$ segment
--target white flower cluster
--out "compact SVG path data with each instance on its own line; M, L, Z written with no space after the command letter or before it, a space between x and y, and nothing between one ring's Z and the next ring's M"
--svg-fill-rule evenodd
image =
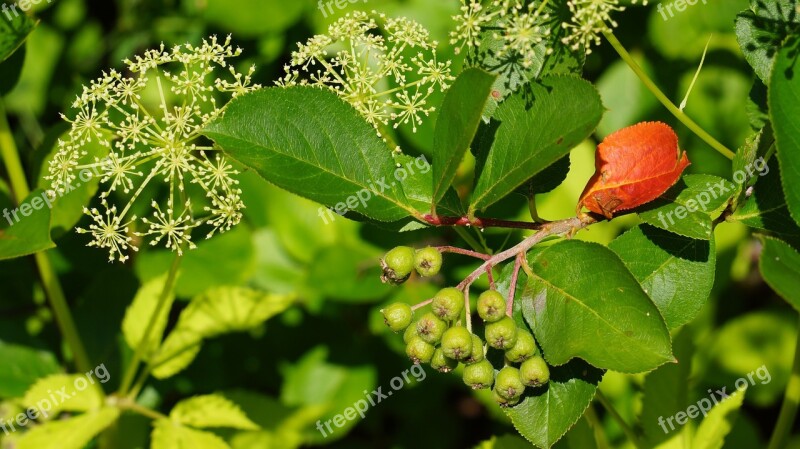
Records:
M573 50L585 48L587 54L591 54L591 46L601 44L600 35L606 32L611 32L613 28L617 27L617 22L610 17L612 13L618 11L624 11L625 7L620 5L618 0L569 0L567 3L573 18L569 23L562 24L570 33L561 40ZM646 5L648 0L642 0L642 4ZM632 0L631 4L636 4L638 0Z
M220 115L223 109L217 102L217 96L227 99L260 87L251 83L254 66L245 75L236 71L226 60L240 55L241 49L232 47L229 36L223 43L213 36L198 46L187 44L166 50L163 45L125 62L130 75L111 70L85 87L72 105L76 111L71 118L61 116L71 124L68 134L58 142L58 152L49 164L47 177L53 190L63 194L76 179L76 173L87 168L100 172L101 209L85 207L84 212L93 220L87 229L79 228L77 232L90 234L93 239L88 245L109 250L109 261L128 259L127 250L138 250L133 237L149 239L152 246L164 241L166 247L181 254L184 248L194 248L191 234L193 229L205 225L211 227L206 237L229 230L240 221L244 206L235 176L237 172L219 151L204 141L200 133L207 123ZM146 200L152 207L151 215L138 219L131 211L134 204L144 196L154 196L153 189L143 194L152 181L163 181L169 193L163 205L151 197ZM148 89L156 91L161 101L158 106L145 107L142 94ZM86 149L89 143L98 143L108 156L93 158ZM194 188L204 196L202 207L194 208L189 195ZM112 191L128 203L119 210L113 204ZM217 78L217 72L224 72L225 77Z
M391 125L395 128L402 124L410 124L414 131L435 108L427 104L430 95L437 89L445 91L453 79L450 72L450 61L438 62L434 51L438 44L430 39L429 32L418 23L405 18L390 18L374 11L370 13L356 12L346 15L330 25L327 34L314 36L305 43L298 43L298 49L292 53L291 63L285 67L286 76L276 84L284 86L301 85L315 85L330 89L356 108L377 130L383 125ZM308 78L301 78L301 72L305 72Z

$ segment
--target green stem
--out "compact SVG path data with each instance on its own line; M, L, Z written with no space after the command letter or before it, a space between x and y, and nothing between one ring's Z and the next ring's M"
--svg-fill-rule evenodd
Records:
M128 398L121 398L117 401L116 405L119 409L124 410L128 410L149 418L155 420L168 419L168 417L159 412L143 406Z
M135 376L138 370L139 364L142 360L152 333L154 330L159 317L169 297L175 282L182 257L176 251L169 273L159 297L158 302L151 316L140 341L136 348L132 359L126 371L119 391L119 395L124 397L128 393Z
M776 424L769 442L768 449L783 449L787 444L797 413L800 402L800 325L798 325L798 332L793 365L790 379L787 384L783 401Z
M68 345L74 359L75 367L80 371L85 373L92 369L87 353L84 347L57 276L46 253L40 252L35 254L35 259L40 278L60 331ZM0 99L0 153L7 170L15 202L18 205L29 195L30 191L25 174L13 136L10 129L2 99Z
M612 32L607 31L603 33L605 37L619 55L628 65L651 92L674 116L705 142L728 159L733 160L735 153L718 141L678 108L656 85L653 81L636 62L627 51Z
M625 421L602 392L598 389L596 393L596 398L618 424L621 428L631 443L638 449L643 448L636 435L629 425Z
M584 415L585 418L588 422L593 431L595 442L599 449L609 449L610 447L608 442L601 422L592 404L587 409Z

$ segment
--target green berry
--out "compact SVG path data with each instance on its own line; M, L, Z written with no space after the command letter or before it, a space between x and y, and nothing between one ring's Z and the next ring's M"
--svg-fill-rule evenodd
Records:
M413 363L417 364L430 362L435 352L435 347L418 337L413 337L407 345L406 348L406 353Z
M421 276L426 277L434 276L438 273L442 265L442 254L438 249L431 247L427 247L416 251L414 258L414 266L416 270Z
M462 291L452 287L441 289L434 297L431 306L434 313L442 319L452 321L458 319L463 309L464 309L465 297Z
M448 327L447 323L442 320L432 313L428 312L419 319L416 330L419 337L430 344L437 344Z
M476 335L472 333L472 350L469 357L464 360L464 363L469 364L475 363L484 360L484 350L483 341Z
M512 399L508 399L503 397L498 393L496 389L492 390L492 395L495 401L502 407L511 407L518 404L520 401L519 397Z
M531 333L521 328L517 330L517 338L515 343L511 348L506 351L506 358L513 363L520 363L533 356L536 354L537 350L536 344L534 338Z
M494 380L494 369L491 363L487 360L482 360L482 361L465 366L463 374L463 379L466 385L467 385L474 389L483 389L491 387L492 383Z
M490 290L482 293L479 297L477 303L477 310L480 317L487 322L495 322L506 316L506 302L502 295L498 292L494 290Z
M415 256L414 249L406 246L398 246L387 252L381 261L381 265L383 272L381 278L382 282L399 284L407 280L414 266L414 258Z
M418 336L416 329L417 327L417 322L414 322L409 325L405 330L403 337L403 340L407 345L413 337Z
M458 362L449 357L446 356L444 352L441 348L436 348L430 363L432 368L436 369L438 371L445 373L449 372L456 368L458 364Z
M454 326L444 332L441 342L441 348L446 356L455 360L461 360L470 356L472 349L472 334L465 328L461 326Z
M534 356L523 362L520 368L520 376L523 383L528 386L537 387L545 384L549 382L550 376L549 368L544 359L540 356Z
M410 306L404 303L394 303L382 309L385 324L394 332L398 332L407 328L411 322L413 316L413 312Z
M520 376L520 370L510 366L506 366L498 372L495 384L495 389L500 396L508 400L518 399L524 391L525 387Z
M496 322L488 323L485 327L485 337L488 344L492 347L499 349L506 350L510 349L515 345L517 338L517 326L511 318L507 316Z

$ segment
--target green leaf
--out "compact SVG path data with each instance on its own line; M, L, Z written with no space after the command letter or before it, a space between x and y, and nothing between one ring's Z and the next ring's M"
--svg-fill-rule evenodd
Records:
M282 32L300 19L308 3L302 1L292 2L286 2L279 0L210 0L204 3L203 16L209 23L217 26L226 31L233 32L238 36L247 37L259 37L275 33Z
M160 419L155 422L152 436L151 449L230 449L230 446L222 439L212 433L196 430L179 425L170 420L164 419Z
M798 289L798 280L800 280L800 253L786 243L778 239L765 236L760 236L763 248L759 263L760 272L769 286L796 309L800 312L800 289Z
M10 226L0 229L0 261L29 255L55 247L50 236L50 226L51 212L48 203L52 200L43 190L37 189L32 192L23 200L19 208L2 210L3 217L0 221L4 227L7 222Z
M394 221L419 214L408 202L399 184L393 180L395 165L391 151L376 134L375 129L362 118L357 111L330 91L309 87L266 88L236 98L227 105L225 114L207 127L204 134L214 140L233 159L254 170L266 180L288 191L331 207L351 210L378 221Z
M681 178L676 185L671 188L656 200L643 207L639 214L640 218L649 224L676 234L696 239L709 240L713 235L713 221L719 217L727 206L727 202L735 193L735 186L725 179L710 175L687 175Z
M198 428L231 428L243 430L258 430L259 426L252 422L242 410L233 402L220 395L205 395L190 398L179 402L171 411L170 418L177 423Z
M736 16L735 28L738 41L746 60L753 68L756 74L764 84L770 85L770 75L776 53L787 36L795 32L800 22L800 14L796 11L797 4L796 0L750 0L750 10L745 11Z
M76 411L80 412L98 409L104 404L104 397L96 379L90 379L82 374L56 374L44 378L38 381L26 392L22 402L26 408L35 408L41 411L45 419L55 418L61 411Z
M270 318L284 311L294 303L294 296L270 294L242 287L219 287L211 290L193 299L187 308L183 310L176 325L150 362L153 369L153 375L158 378L167 378L186 368L198 353L203 340L229 333L247 331L257 327Z
M790 215L781 184L781 175L779 165L773 163L772 166L766 165L766 172L756 180L751 193L727 220L741 222L750 227L770 232L793 244L800 241L800 228Z
M60 366L52 353L23 346L7 343L0 340L0 358L3 362L0 366L0 398L12 398L21 397L37 380L60 371Z
M491 143L487 142L489 136L483 134L480 152L485 152L485 161L480 166L480 175L475 187L469 210L471 214L478 210L482 210L506 196L535 175L567 155L572 148L590 135L601 119L603 112L603 105L595 88L587 81L571 76L551 76L543 78L540 82L529 84L526 88L504 101L498 109L493 120L496 124Z
M776 155L780 165L782 183L788 208L796 223L800 224L800 185L797 181L800 177L800 60L797 55L800 38L795 37L784 45L780 50L777 55L768 92L771 120L774 127L777 149ZM793 11L795 15L800 15L797 11Z
M160 347L172 304L175 298L174 290L170 289L163 305L155 316L156 310L167 280L167 275L165 274L157 278L151 280L142 285L127 310L122 325L122 330L129 348L136 350L142 342L150 322L154 320L152 327L149 331L148 340L144 345L144 359L148 359Z
M609 247L617 254L658 308L665 320L669 329L674 329L693 320L705 304L711 293L715 278L716 256L714 240L698 240L681 236L644 224L633 228L610 243Z
M664 420L680 411L685 411L689 403L689 386L692 364L691 362L695 348L691 326L682 327L673 340L673 347L678 363L665 365L648 374L644 380L644 392L641 416L639 421L643 427L646 447L653 448L668 440L673 436L672 432L681 428L670 428L670 423Z
M0 62L6 61L25 41L27 37L36 26L37 24L33 19L23 12L18 9L12 9L7 13L0 13Z
M479 69L468 69L462 72L447 92L443 103L439 111L434 138L433 191L433 204L438 203L449 189L457 169L470 145L480 123L483 111L487 103L496 76Z
M735 392L717 405L713 407L706 417L703 420L698 428L691 445L692 449L722 449L725 441L725 438L732 429L744 400L745 391L741 390Z
M774 136L770 122L766 121L760 131L746 139L745 143L737 151L732 162L733 180L736 185L737 192L731 204L732 210L736 211L745 200L747 195L747 189L755 184L759 178L756 174L763 175L769 170L768 162L765 158L770 149L774 144Z
M527 181L520 187L515 190L530 199L537 194L547 193L558 187L566 178L570 169L570 160L569 155L563 157Z
M523 401L516 406L503 410L511 419L514 426L521 435L538 447L546 449L552 446L577 422L591 403L598 385L603 375L603 371L597 369L580 360L573 360L565 365L551 368L550 381L545 386L534 389L527 389Z
M515 435L507 434L509 435L498 436L500 437L494 436L490 440L484 441L473 449L530 449L530 444L525 440Z
M648 371L674 359L671 354L669 333L658 310L616 254L602 245L571 240L557 243L533 254L530 258L530 265L534 275L530 277L522 295L523 313L543 351L544 356L552 365L562 365L574 357L580 357L595 367L629 373Z
M4 96L11 92L17 84L20 78L26 55L26 47L24 44L6 60L0 64L0 96Z
M14 447L18 449L83 449L99 434L114 423L119 417L120 413L117 408L105 408L64 420L50 421L41 425L34 427L19 439Z

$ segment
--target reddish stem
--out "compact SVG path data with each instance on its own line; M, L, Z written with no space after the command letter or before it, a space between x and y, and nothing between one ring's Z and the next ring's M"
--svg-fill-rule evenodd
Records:
M511 317L513 313L513 306L516 290L516 286L518 278L519 271L521 267L521 259L523 253L519 253L516 258L514 267L512 272L511 281L508 297L507 308L506 312L507 316Z
M474 251L452 246L440 246L435 248L444 253L453 253L470 256L484 260L487 260L492 256Z
M493 267L487 267L486 270L488 280L490 285L490 289L494 290L495 288L495 282L493 277L492 268Z
M422 217L429 224L435 226L459 226L483 228L497 227L502 228L524 229L535 230L540 230L547 223L529 222L475 217L471 219L467 216L457 217L451 217L435 216L427 214Z
M428 300L421 302L415 305L411 306L411 310L414 311L418 310L418 309L426 306L432 303L433 301L433 299L428 299Z

